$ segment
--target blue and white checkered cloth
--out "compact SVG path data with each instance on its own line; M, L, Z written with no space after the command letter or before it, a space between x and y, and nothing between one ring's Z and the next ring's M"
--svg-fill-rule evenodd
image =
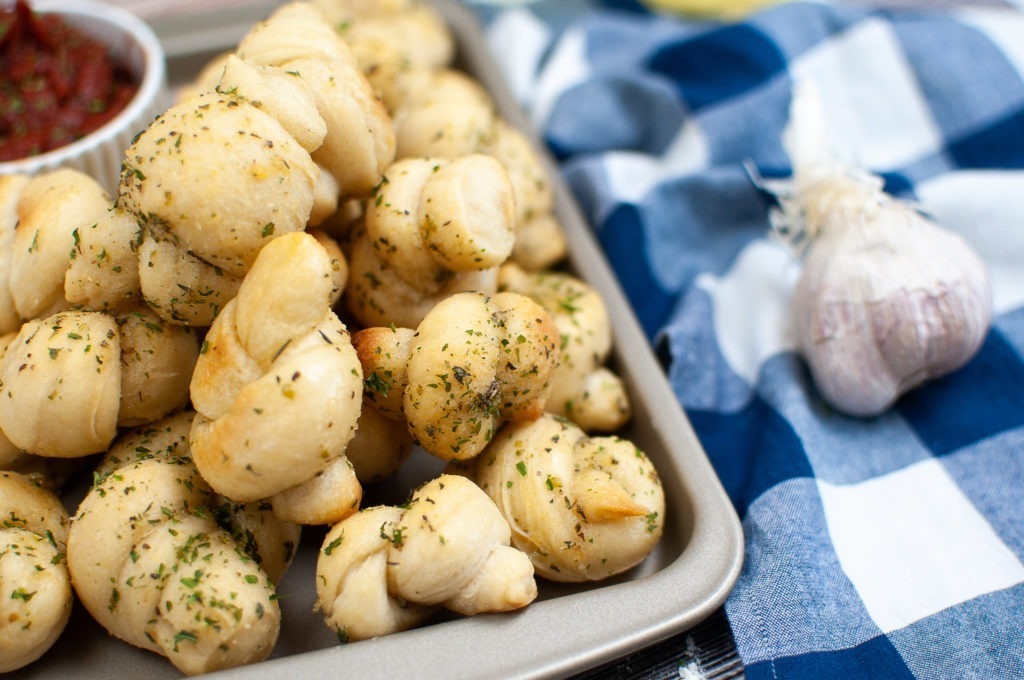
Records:
M694 22L579 2L538 3L486 13L489 39L536 127L547 140L628 295L744 525L745 566L725 609L749 678L1024 678L1024 16L1018 10L974 7L940 12L895 13L849 5L791 2L763 10L736 24ZM786 176L790 164L780 142L795 78L812 77L823 93L832 140L841 154L885 178L887 191L915 201L939 222L963 235L988 263L994 291L995 322L979 354L968 365L905 396L888 413L872 419L845 418L823 403L796 353L786 308L800 265L770 234L766 201L751 182L746 163L768 176Z

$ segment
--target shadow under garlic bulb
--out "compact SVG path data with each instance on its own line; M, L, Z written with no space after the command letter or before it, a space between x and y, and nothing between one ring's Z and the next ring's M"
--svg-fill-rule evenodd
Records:
M553 581L566 582L598 581L623 572L645 560L662 536L665 513L664 491L656 471L648 457L632 443L618 437L589 437L575 424L547 413L535 421L509 424L502 428L487 448L472 460L453 465L451 471L468 476L492 498L512 528L512 545L529 555L538 575Z

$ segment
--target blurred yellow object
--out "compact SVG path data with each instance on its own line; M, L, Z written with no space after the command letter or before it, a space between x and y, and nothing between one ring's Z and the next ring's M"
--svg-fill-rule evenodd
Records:
M777 3L784 0L642 0L643 3L655 9L673 11L703 18L711 18L734 19L739 18L758 8Z

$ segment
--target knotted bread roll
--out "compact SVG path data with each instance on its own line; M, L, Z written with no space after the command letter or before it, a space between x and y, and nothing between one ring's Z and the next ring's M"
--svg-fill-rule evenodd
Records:
M454 58L454 37L436 7L415 0L403 0L383 2L365 2L340 0L311 0L313 4L322 12L330 25L337 27L340 34L352 51L375 92L391 113L404 102L410 92L418 90L422 80L429 78L432 71L449 66Z
M389 325L415 327L429 309L448 296L467 290L495 292L496 267L507 259L514 245L513 196L508 177L501 165L489 156L474 154L451 161L429 158L405 159L391 166L366 207L365 230L355 232L350 252L351 279L345 298L349 310L364 326Z
M484 150L499 161L507 171L514 190L516 202L516 244L510 259L529 271L537 271L549 268L566 258L568 251L568 245L562 225L554 213L554 192L548 177L548 173L531 141L525 133L503 120L497 122L493 143Z
M0 175L0 334L8 333L19 330L22 320L17 309L9 284L15 232L18 221L18 205L22 192L31 179L26 175Z
M499 160L509 176L515 197L515 221L516 241L512 258L527 269L538 270L550 267L567 256L567 244L561 224L554 214L554 195L547 170L528 136L497 114L492 98L478 82L458 71L442 68L414 81L413 89L394 113L399 159L420 157L453 158L473 154L484 154Z
M467 74L451 68L442 68L434 71L418 85L418 89L409 93L395 111L393 119L397 142L397 159L424 157L451 159L475 153L483 153L495 140L499 118L492 98L482 85Z
M142 225L135 217L116 207L111 207L97 221L84 224L73 231L73 246L70 251L70 262L64 277L64 290L66 299L77 308L95 311L114 312L128 305L138 304L141 300L139 274L139 248L143 239Z
M199 349L198 341L191 329L165 324L150 309L140 305L113 316L101 312L67 311L25 323L6 351L0 371L5 396L0 405L0 427L15 446L32 454L63 458L80 457L105 450L115 436L118 425L133 425L159 418L187 403L189 382Z
M3 387L3 402L0 406L0 427L16 447L34 454L56 457L78 457L105 450L115 436L121 393L120 339L114 317L98 312L68 312L59 313L45 319L26 322L7 350L0 373Z
M16 670L40 658L54 643L64 630L72 609L72 589L65 558L68 529L68 513L55 493L38 485L29 478L14 472L2 471L0 475L0 606L0 674Z
M80 470L85 459L78 458L68 459L45 457L32 454L20 449L0 430L0 471L16 472L29 478L33 483L55 491L62 489L69 480ZM8 347L18 333L12 332L0 337L0 364L1 366Z
M214 489L237 502L271 497L312 479L343 454L355 430L361 406L362 372L347 329L330 308L336 286L331 258L313 236L303 232L283 235L265 246L242 284L237 296L225 306L206 336L205 351L199 356L191 385L192 402L198 413L192 428L191 445L197 467ZM338 508L348 514L355 508Z
M254 26L240 42L236 51L239 58L253 65L274 67L304 80L314 97L316 108L327 126L322 144L313 152L313 159L327 170L337 182L340 196L344 198L362 197L370 193L395 155L395 139L391 119L383 105L376 97L349 48L316 7L306 2L291 2L280 7L266 20Z
M232 274L203 260L172 241L155 238L147 231L138 250L139 285L141 294L147 305L168 322L193 327L208 327L224 307L237 293L243 277Z
M631 416L630 401L621 378L606 367L612 344L611 325L604 302L596 290L581 280L565 272L528 272L516 264L508 263L499 270L499 289L520 293L536 301L550 313L561 337L561 361L552 379L552 390L545 410L568 418L586 431L613 432L625 425Z
M279 583L289 568L297 550L301 532L301 526L280 519L272 512L269 504L262 502L238 503L209 490L208 507L219 526L230 534L247 555L256 561L272 583ZM93 473L93 481L97 482L131 464L156 458L172 464L192 465L189 438L195 415L194 411L186 409L154 422L124 432L98 463Z
M346 456L351 463L358 480L363 485L384 480L395 474L412 453L413 441L407 430L402 427L396 427L393 419L386 417L372 407L364 406L360 414L358 428L354 437L346 450Z
M126 151L120 187L120 205L145 225L147 236L178 245L210 265L237 276L243 276L262 247L277 235L304 230L311 212L319 170L306 151L278 120L250 101L229 93L207 92L170 108L150 125ZM140 275L145 275L146 267L140 267Z
M227 303L238 293L243 277L232 275L201 260L170 241L162 241L146 236L139 248L139 265L142 269L141 290L146 303L164 319L170 322L195 327L208 327ZM335 277L336 297L340 297L347 278L347 263L339 246L318 229L308 229L328 251L331 256Z
M118 205L107 210L98 220L75 227L71 233L70 255L63 281L64 295L71 308L115 313L144 303L169 323L193 326L208 326L224 304L236 294L241 278L203 261L172 240L157 240L145 226L146 222Z
M616 437L588 437L580 428L565 420L547 413L536 421L507 424L491 443L477 458L452 467L472 479L493 499L512 528L512 545L529 555L538 574L553 581L574 582L601 580L622 572L642 562L661 538L665 508L664 494L657 472L645 454L629 441Z
M332 527L324 539L317 561L317 604L328 626L343 640L354 641L406 630L426 620L438 606L466 615L513 610L526 606L535 599L537 592L532 566L524 554L509 546L509 527L486 494L465 478L444 474L418 488L405 508L382 506L365 509Z
M179 325L165 322L150 308L140 303L126 308L113 317L118 329L121 363L121 396L118 414L118 425L131 427L155 421L187 404L189 396L189 385L200 348L198 338L193 330Z
M297 1L283 6L245 35L236 52L218 57L186 96L153 123L127 151L120 189L120 204L144 227L138 241L141 296L166 320L193 326L208 326L233 296L260 249L275 236L315 226L335 212L341 196L364 196L379 180L383 167L394 158L394 142L390 122L344 43L311 4Z
M464 459L478 455L503 422L534 419L541 414L550 391L550 380L558 360L558 332L548 313L530 298L514 293L485 294L468 292L451 296L432 308L413 334L409 329L374 327L358 331L353 339L366 378L364 390L368 403L375 407L380 400L383 414L394 416L401 398L401 412L415 441L427 452L443 460Z
M79 229L93 224L104 218L113 201L93 178L81 171L65 168L36 176L23 187L17 205L18 222L12 245L8 287L21 320L38 319L67 309L71 306L65 296L65 280Z
M191 413L128 434L114 445L72 520L66 555L76 594L89 612L113 637L167 657L176 668L189 676L264 660L273 650L280 627L280 613L272 583L258 562L263 561L255 549L261 547L256 540L240 542L217 521L221 504L189 459L187 443ZM286 547L275 571L281 572L291 558L291 550ZM278 525L286 539L294 541L297 535Z

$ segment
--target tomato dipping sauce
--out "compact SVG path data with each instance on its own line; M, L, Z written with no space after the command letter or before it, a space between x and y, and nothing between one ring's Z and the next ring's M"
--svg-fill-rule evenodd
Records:
M0 10L0 161L10 161L40 154L69 144L104 125L126 107L139 87L132 75L112 61L107 47L63 21L58 14L34 13L25 0L17 0L13 8Z

